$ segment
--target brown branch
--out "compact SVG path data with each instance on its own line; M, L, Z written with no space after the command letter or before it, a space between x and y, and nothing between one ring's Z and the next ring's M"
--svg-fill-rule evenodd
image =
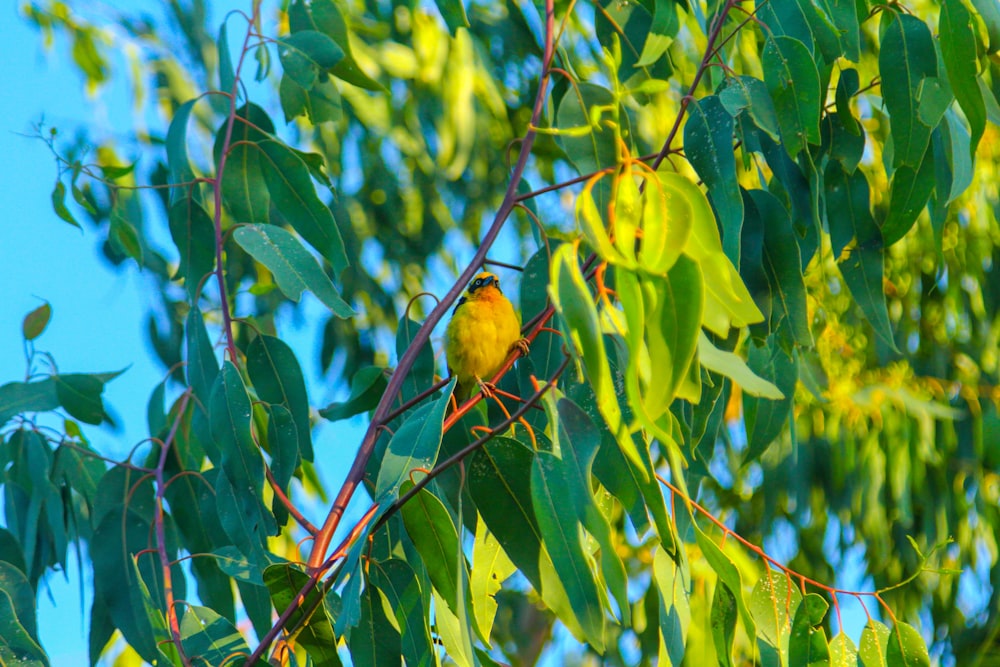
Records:
M315 569L326 560L326 552L350 500L361 481L366 466L373 452L379 427L385 423L385 418L421 348L429 339L431 331L443 317L484 260L517 202L516 192L530 156L536 133L534 128L540 120L548 86L549 74L554 48L553 40L554 0L546 0L546 40L542 65L542 74L529 125L502 204L471 262L439 304L432 310L403 355L373 416L348 475L315 541L309 560L309 567Z

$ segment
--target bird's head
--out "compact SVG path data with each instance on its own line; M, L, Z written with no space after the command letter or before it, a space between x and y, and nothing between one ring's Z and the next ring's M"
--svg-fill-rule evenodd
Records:
M471 300L488 299L492 299L502 295L499 278L495 274L488 272L481 272L470 283L464 298Z

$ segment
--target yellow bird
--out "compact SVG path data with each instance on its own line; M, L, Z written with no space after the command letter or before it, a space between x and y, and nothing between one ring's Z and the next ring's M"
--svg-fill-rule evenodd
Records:
M526 354L528 341L520 336L520 321L511 303L502 293L499 279L494 273L482 272L473 279L464 295L457 304L446 330L445 352L450 373L458 378L454 395L459 404L469 398L477 385L488 397L495 388L488 382L499 370L513 348L517 348Z

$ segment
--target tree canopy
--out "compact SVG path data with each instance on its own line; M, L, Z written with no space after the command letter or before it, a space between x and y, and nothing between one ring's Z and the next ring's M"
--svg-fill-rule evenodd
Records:
M570 665L987 665L1000 660L1000 483L1000 13L994 0L596 0L287 1L249 4L212 26L203 0L165 3L153 14L44 0L23 10L59 57L71 58L90 91L125 77L136 91L135 126L112 136L42 130L40 137L59 158L51 202L57 218L100 235L110 265L147 275L152 294L143 320L166 379L151 384L148 412L149 437L125 460L111 460L100 446L108 416L101 394L117 374L55 372L60 351L41 348L52 310L45 304L23 318L26 372L0 386L0 466L4 519L0 534L0 655L4 663L48 665L34 610L40 583L79 549L94 584L88 625L91 663L207 665L534 665L547 653ZM493 398L454 403L438 338L455 302L483 263L504 275L532 346L526 356L511 353ZM365 427L354 461L342 485L328 489L320 476L338 422L361 415ZM313 327L319 351L292 347L281 333L309 304L325 314ZM344 399L322 407L309 398L304 371L316 367Z

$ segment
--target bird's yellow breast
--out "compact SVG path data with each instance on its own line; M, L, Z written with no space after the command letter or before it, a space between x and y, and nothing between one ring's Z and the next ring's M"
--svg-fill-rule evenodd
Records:
M510 302L498 290L492 289L488 292L462 302L456 309L446 331L446 355L449 368L458 378L459 385L468 385L478 379L489 380L501 367L514 343L520 338L520 327L518 318Z

